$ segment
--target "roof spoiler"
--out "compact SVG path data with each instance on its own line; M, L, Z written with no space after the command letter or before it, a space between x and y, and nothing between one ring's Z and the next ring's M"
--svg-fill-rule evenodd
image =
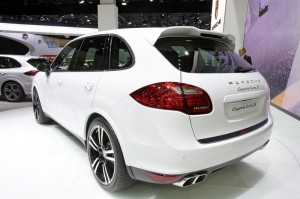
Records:
M167 28L162 31L158 31L149 33L146 37L147 40L153 45L155 44L157 40L161 38L172 37L184 37L188 36L193 37L199 37L206 38L214 40L216 40L225 44L226 45L233 51L235 50L235 38L233 35L214 32L205 30L201 30L194 27L186 26L174 26L176 27L171 27Z

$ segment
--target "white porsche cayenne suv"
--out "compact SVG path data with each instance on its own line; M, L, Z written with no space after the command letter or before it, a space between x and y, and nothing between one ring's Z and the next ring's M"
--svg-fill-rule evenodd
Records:
M55 59L51 66L40 67L46 72L39 72L34 79L32 88L34 115L38 123L46 123L51 118L67 129L82 141L86 146L93 175L99 184L105 189L111 191L120 190L130 186L137 180L162 184L172 184L184 187L201 182L211 173L239 161L267 144L271 134L273 121L269 108L269 88L263 76L234 52L234 36L202 30L191 27L171 27L169 28L153 28L125 29L106 31L80 37L70 42Z
M18 102L23 100L26 96L31 94L32 81L34 76L39 72L36 68L39 64L47 62L47 60L43 58L33 56L15 55L8 55L4 54L0 56L0 93L7 101L12 102Z

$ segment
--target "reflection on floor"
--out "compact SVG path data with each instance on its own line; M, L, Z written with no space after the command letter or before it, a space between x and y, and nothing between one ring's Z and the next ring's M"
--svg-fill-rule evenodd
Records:
M4 199L22 198L39 199L60 199L103 198L107 199L114 198L138 199L142 198L155 199L167 198L177 199L204 198L216 199L249 198L280 199L284 198L293 199L300 199L300 122L276 109L271 108L275 121L273 135L270 143L263 151L259 151L241 162L210 175L204 183L186 188L181 188L170 185L157 185L139 182L129 189L118 193L109 193L101 189L94 179L89 166L86 152L82 144L73 136L57 124L41 125L35 124L31 107L15 110L0 112L0 157L1 161L0 168L0 196Z
M7 102L4 97L0 95L0 112L9 110L22 108L27 107L32 107L32 101L30 96L27 96L24 101L20 102Z

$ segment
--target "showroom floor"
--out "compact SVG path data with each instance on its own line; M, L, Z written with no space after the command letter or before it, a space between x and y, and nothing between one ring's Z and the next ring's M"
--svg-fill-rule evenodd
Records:
M24 102L19 103L18 101L18 103L14 103L8 102L0 95L0 115L2 111L10 110L15 109L26 107L28 107L32 106L32 102L31 97L28 96L24 101Z
M124 191L117 193L109 193L101 189L96 182L90 170L85 149L79 141L60 126L54 123L47 125L37 125L33 117L32 108L28 107L14 110L0 112L0 157L1 161L0 168L0 198L7 199L60 199L103 198L107 199L114 198L139 199L139 198L156 199L166 198L181 199L201 198L210 199L254 198L273 199L279 198L300 199L300 122L278 110L274 108L271 109L275 120L273 135L270 143L263 151L259 151L241 162L210 175L204 183L186 188L181 188L170 185L157 185L139 182L134 186Z

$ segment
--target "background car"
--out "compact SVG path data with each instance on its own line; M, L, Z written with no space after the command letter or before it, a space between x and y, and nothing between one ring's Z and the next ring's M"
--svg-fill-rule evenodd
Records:
M31 94L31 87L33 78L38 71L36 68L38 64L48 61L46 59L32 56L12 55L0 55L0 82L1 94L7 101L12 102L16 102L21 101L27 96L25 95Z
M67 44L50 67L43 68L45 73L39 72L34 79L32 90L34 115L38 123L46 123L52 118L71 132L86 145L92 172L99 184L105 189L111 191L121 190L131 185L137 180L161 184L172 184L182 186L187 186L202 182L209 174L244 158L267 144L271 134L273 121L269 108L269 87L263 76L233 51L234 47L234 38L230 35L201 30L191 27L171 27L169 28L149 28L112 30L80 37Z

